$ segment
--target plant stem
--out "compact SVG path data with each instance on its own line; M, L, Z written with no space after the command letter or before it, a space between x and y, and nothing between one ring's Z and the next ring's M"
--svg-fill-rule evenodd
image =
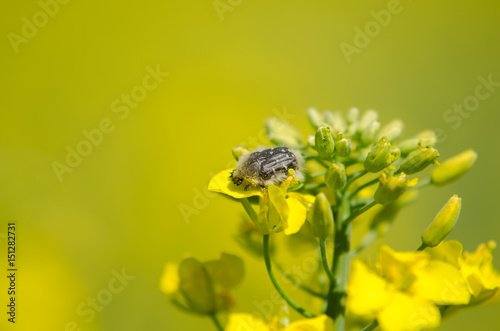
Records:
M267 270L270 278L274 286L278 292L287 303L298 312L307 318L316 317L312 314L301 307L288 296L281 287L278 282L273 271L269 251L269 234L263 235L263 245L264 257Z
M429 246L422 242L422 243L419 247L418 249L417 247L417 251L421 251L428 247L429 247Z
M376 320L369 325L360 331L371 331L375 329L378 325L378 323Z
M272 261L279 271L289 280L296 286L306 292L314 296L324 299L327 296L308 287L303 284L289 273L286 269L274 259L272 259Z
M364 184L363 184L357 188L352 192L350 194L351 199L353 197L357 194L362 190L365 188L375 184L379 182L380 179L378 177L374 179Z
M335 277L329 265L326 249L326 239L322 238L319 239L320 243L320 246L321 256L323 267L329 279L330 283L330 288L333 288L335 285Z
M241 201L244 208L248 215L254 223L257 223L258 217L257 213L251 205L248 199L246 198L241 199Z
M346 225L350 223L356 218L376 205L378 204L374 201L372 201L356 211L357 212L352 213L344 222Z
M225 330L224 329L217 318L216 314L214 313L212 313L209 315L212 321L216 327L217 330L221 331Z
M423 188L432 184L432 181L430 177L427 178L422 180L417 183L418 184L414 186L407 189L407 193L409 191L420 189Z

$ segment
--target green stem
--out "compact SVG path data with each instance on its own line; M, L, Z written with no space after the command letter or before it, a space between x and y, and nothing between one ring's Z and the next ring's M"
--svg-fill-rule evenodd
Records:
M335 285L335 277L329 265L326 249L326 241L323 237L319 239L320 243L320 246L321 256L323 267L329 279L330 283L330 288L334 287Z
M365 188L375 184L379 182L379 178L378 177L368 182L363 184L357 188L352 192L350 193L350 197L352 197L356 196L359 192Z
M377 202L373 201L372 201L356 211L357 212L352 213L344 222L346 225L350 223L356 218L373 207L378 204Z
M430 246L428 246L428 245L422 242L422 243L419 247L418 249L417 247L417 251L421 251Z
M366 172L368 171L364 170L362 171L361 171L352 175L347 181L345 187L344 185L344 190L347 190L350 185L355 181L368 173Z
M295 302L287 295L279 284L272 269L272 266L269 251L269 234L263 235L263 243L264 257L267 270L270 278L275 288L285 301L293 308L298 312L307 318L316 317L312 314L301 307Z
M378 325L378 323L376 320L369 325L360 331L371 331L375 329Z
M177 300L177 299L173 298L170 300L172 304L181 310L186 313L195 314L192 310L181 303Z
M316 291L306 286L294 277L280 264L274 259L272 259L272 261L279 271L289 280L296 286L306 292L316 297L318 297L323 299L327 296L326 295Z
M258 216L256 212L252 206L247 198L244 198L240 200L244 208L248 215L254 223L257 223L258 219Z
M209 315L217 330L221 331L225 330L224 329L217 318L216 314L214 313L212 313Z

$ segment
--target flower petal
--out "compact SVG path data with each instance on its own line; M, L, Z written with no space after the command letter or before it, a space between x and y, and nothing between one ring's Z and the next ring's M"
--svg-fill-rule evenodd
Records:
M416 331L425 328L436 328L440 323L440 313L437 307L424 299L410 296L401 292L397 292L397 293L381 312L377 318L381 330L386 331Z
M178 291L179 285L180 280L178 274L178 266L173 263L167 263L164 270L160 283L160 287L161 291L167 294L172 294Z
M333 330L333 324L331 320L329 320L328 316L324 315L319 315L319 316L312 318L307 319L303 319L293 322L287 327L282 330L284 331L327 331Z
M440 261L430 261L426 267L420 270L416 271L416 279L412 284L408 291L414 295L428 300L440 305L458 305L470 303L470 294L467 287L467 284L460 271L450 264Z
M230 314L228 322L225 328L225 331L241 331L245 330L251 331L249 330L256 331L271 331L263 321L257 318L250 314L244 313L234 313Z
M269 200L268 204L269 208L268 215L268 219L269 225L273 232L278 232L283 231L289 216L290 211L283 192L278 186L272 184L268 186L268 192Z
M286 201L288 206L289 210L287 221L284 230L285 235L289 235L297 233L300 230L306 219L307 209L300 201L293 197L289 197Z
M210 181L208 186L208 190L211 191L225 194L230 196L236 199L249 198L247 197L258 196L262 197L262 191L259 187L252 186L245 190L246 186L244 182L242 185L235 185L230 179L231 172L235 169L227 169L216 174Z
M349 279L347 301L347 309L357 315L374 317L387 303L393 297L393 292L388 289L386 281L382 278L373 272L362 262L358 260L354 260L352 263L351 275Z
M380 249L379 258L382 274L385 277L399 289L403 290L407 288L415 278L414 271L422 268L429 262L429 254L426 252L396 252L387 245L383 245Z
M431 248L426 248L425 251L429 253L431 260L440 260L451 264L457 268L460 268L460 260L462 255L463 247L460 242L453 240L449 240L451 241L447 241L441 242L438 246Z

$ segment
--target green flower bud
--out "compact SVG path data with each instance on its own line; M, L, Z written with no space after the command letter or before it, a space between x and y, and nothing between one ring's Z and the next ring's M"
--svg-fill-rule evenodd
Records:
M237 146L232 148L232 153L235 159L238 161L241 156L242 155L250 152L250 150L243 146L239 145Z
M437 214L433 221L428 227L422 235L422 242L429 247L433 247L437 246L440 242L444 240L448 234L452 231L459 217L460 212L461 208L461 199L457 195L453 195Z
M315 143L316 149L319 155L323 158L327 159L331 159L334 153L335 147L335 143L331 131L330 127L325 125L321 125L318 129L315 136Z
M435 132L431 130L426 130L416 135L415 137L407 139L398 144L399 149L400 148L402 155L407 155L413 151L416 150L419 145L426 147L432 147L436 145L437 139Z
M354 107L350 109L349 110L346 116L346 120L348 125L347 134L349 135L353 135L358 131L359 121L359 109Z
M431 147L424 148L420 147L418 149L410 153L403 161L400 166L401 171L409 175L422 171L430 165L437 162L436 159L440 156L439 152L435 149Z
M325 123L329 125L335 130L343 132L347 129L347 124L342 114L342 112L338 111L334 114L330 111L326 111L325 114Z
M416 185L419 180L416 178L410 181L407 179L406 174L402 173L394 176L387 176L384 172L380 178L380 184L377 190L374 195L374 200L379 204L386 205L394 201L404 194L407 188Z
M346 173L345 166L342 164L332 163L327 171L325 175L325 182L326 186L333 190L338 190L342 188L346 183Z
M330 203L324 193L319 193L316 197L312 210L311 226L313 233L316 237L325 239L328 237L333 235L334 218Z
M286 120L275 117L268 117L265 121L265 126L269 141L277 145L283 144L290 147L294 147L299 146L303 138L302 133L296 128Z
M337 140L336 139L335 148L336 152L339 156L346 157L350 155L352 151L352 147L350 142L349 140L345 138L343 134L341 134L341 138Z
M393 141L397 139L401 134L403 130L404 126L404 124L401 120L397 119L392 121L382 128L378 134L376 139L380 139L385 136L386 137L387 137L389 141Z
M316 129L321 125L324 123L323 115L315 108L311 107L307 109L307 116L309 120L310 123L314 129Z
M371 123L363 130L360 140L363 145L368 145L373 142L374 138L375 138L376 134L380 128L381 124L377 121L375 121Z
M193 258L184 259L179 265L178 272L180 281L179 284L179 289L185 300L189 308L193 311L200 314L209 314L214 313L217 309L216 298L212 281L211 280L207 271L201 262Z
M368 155L365 161L364 166L366 171L374 173L378 172L390 165L398 159L400 155L400 150L396 146L392 146L388 141L388 137L384 137L378 141L378 142L371 150Z
M368 109L363 115L359 121L358 132L362 132L372 123L378 120L378 112L374 110Z
M440 166L436 168L431 172L431 176L432 184L436 186L444 186L449 184L457 180L465 174L473 165L477 159L477 155L475 151L471 150L467 150L443 162Z

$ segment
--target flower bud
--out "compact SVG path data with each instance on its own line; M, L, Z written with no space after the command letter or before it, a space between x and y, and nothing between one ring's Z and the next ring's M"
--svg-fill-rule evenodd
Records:
M193 258L186 258L179 265L178 273L180 281L179 286L180 291L189 307L192 311L201 314L210 314L216 311L217 309L216 299L212 282L210 279L207 271L199 261Z
M346 157L350 155L352 151L352 147L350 141L345 138L343 134L341 134L341 138L337 140L335 144L335 148L336 152L339 156Z
M319 193L316 197L315 201L313 205L312 210L311 226L313 233L316 237L325 239L328 237L333 235L334 218L330 203L324 193Z
M359 121L358 132L363 132L370 124L378 120L378 112L374 110L370 109L363 114Z
M388 137L384 137L378 141L378 142L371 150L368 155L365 161L364 166L366 171L374 173L378 172L390 165L398 159L400 155L400 150L396 146L392 146L388 141Z
M420 147L418 149L410 153L403 161L400 166L401 171L409 175L422 171L431 164L435 163L437 158L440 154L437 150L431 147L424 148Z
M265 126L269 141L277 145L285 144L290 147L295 147L299 145L303 137L301 132L286 120L275 117L268 117L265 121Z
M443 162L440 166L436 168L431 172L431 176L432 184L436 186L444 186L449 184L457 180L465 174L473 165L477 159L477 155L475 151L471 150L467 150Z
M346 173L345 166L342 164L332 163L327 171L325 175L325 183L327 187L333 190L338 190L342 188L346 183Z
M377 132L380 128L381 124L377 121L373 121L375 122L370 123L363 131L361 135L361 143L364 145L369 145L374 139Z
M394 201L404 194L407 188L416 185L419 180L416 178L410 181L407 179L406 174L402 173L394 176L387 176L384 172L380 178L380 184L377 190L374 195L374 200L379 204L386 205Z
M348 125L347 134L349 135L353 135L358 131L359 121L359 110L360 109L352 107L354 108L350 108L346 116L346 121Z
M335 114L330 111L326 110L328 111L325 111L325 118L324 116L325 123L332 127L334 130L341 131L345 131L347 127L347 125L342 114L343 113L339 111L335 112Z
M453 195L437 214L433 221L428 227L422 235L422 242L426 245L430 247L436 246L445 239L447 235L451 232L455 225L459 217L460 212L461 208L461 199L457 195Z
M416 135L415 137L407 139L398 144L399 149L400 148L402 155L407 155L413 151L416 150L419 145L426 147L432 146L431 147L435 146L437 139L435 132L431 130L426 130Z
M243 146L239 145L237 146L232 148L232 153L237 162L241 156L242 155L250 152L250 150Z
M387 137L389 141L393 141L397 139L401 134L403 130L404 126L404 123L399 119L395 119L382 128L378 134L376 138L377 139L379 139L383 137Z
M315 143L316 149L319 155L323 158L327 159L331 159L334 153L335 147L335 143L331 131L330 127L325 125L321 125L318 129L315 136Z
M311 107L307 109L307 116L309 120L310 123L314 129L317 129L320 125L324 123L323 116L316 108Z

